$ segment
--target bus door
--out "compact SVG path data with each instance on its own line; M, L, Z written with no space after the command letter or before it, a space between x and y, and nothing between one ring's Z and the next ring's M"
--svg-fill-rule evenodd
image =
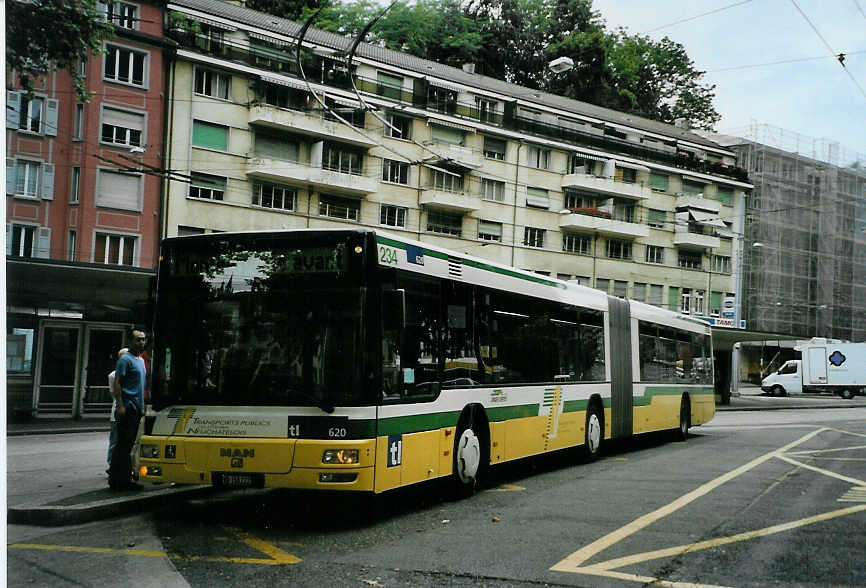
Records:
M610 345L611 355L609 362L611 369L611 438L629 437L633 431L633 390L631 328L629 305L627 300L609 296L609 305Z

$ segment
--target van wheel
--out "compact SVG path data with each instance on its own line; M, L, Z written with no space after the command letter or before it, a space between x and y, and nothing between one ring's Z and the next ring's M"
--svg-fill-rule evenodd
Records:
M771 388L771 395L773 396L777 396L782 397L787 395L785 390L782 386L778 385L776 385Z
M687 396L683 396L681 402L679 420L679 425L676 431L676 441L685 441L688 436L688 431L691 425L690 420L691 416L690 412L690 401Z
M600 456L601 452L604 435L603 417L596 402L592 402L588 408L586 414L584 452L584 457L589 461L595 461Z
M853 390L849 389L845 388L847 389L843 389L840 393L840 396L844 399L852 399L854 398L854 394Z

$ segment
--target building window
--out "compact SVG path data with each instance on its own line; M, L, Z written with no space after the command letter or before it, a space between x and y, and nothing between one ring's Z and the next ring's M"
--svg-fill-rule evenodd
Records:
M458 194L463 192L463 176L459 174L447 172L443 170L437 170L431 169L431 174L432 184L434 189Z
M99 169L97 179L96 206L125 210L142 211L142 187L143 179L142 175L121 172L117 170L105 169Z
M624 298L627 296L627 291L628 281L614 280L614 286L613 295L617 297Z
M271 184L261 183L253 183L252 201L252 205L267 208L291 211L295 210L296 196L297 193L295 189Z
M36 231L38 227L30 225L11 224L11 240L8 236L7 255L14 257L19 257L30 258L35 256L36 252Z
M652 190L664 192L668 191L669 181L669 176L666 174L651 172L650 175L650 186Z
M620 182L629 183L636 183L636 170L629 168L624 168L617 166L615 169L615 180Z
M254 156L261 158L266 158L290 161L298 161L300 148L299 143L289 136L285 135L256 132L254 138Z
M104 19L110 21L114 26L129 29L136 29L138 20L138 7L134 5L123 2L97 2L97 8L102 15Z
M681 309L680 309L683 314L690 314L692 309L691 308L691 290L688 288L683 288L681 292Z
M194 91L196 94L227 100L230 98L231 76L199 68L195 69Z
M406 208L392 205L382 204L380 210L380 224L382 225L405 228L408 209Z
M79 141L83 139L84 131L84 104L78 103L75 105L73 131L73 140Z
M679 251L678 256L678 267L686 269L702 269L702 256L700 252Z
M589 236L585 235L567 233L563 235L563 252L577 253L585 255L589 255L591 252L591 240Z
M402 97L403 78L382 72L377 72L377 94L381 96L395 100L400 101Z
M21 114L19 124L19 129L35 133L41 133L42 129L44 102L43 98L36 97L28 98L24 93L21 100Z
M458 214L453 214L441 212L430 211L427 215L427 231L430 232L444 234L459 237L462 235L462 216Z
M528 166L538 169L549 170L551 162L551 151L552 150L534 146L530 146L528 154Z
M649 298L648 303L652 305L659 306L663 306L663 292L664 286L662 285L651 284L650 287Z
M17 160L15 166L15 195L20 196L34 198L38 197L38 187L41 164L37 162L25 160Z
M407 117L392 114L388 114L386 119L389 125L384 125L384 135L395 139L410 140L412 136L411 130L412 128L412 119Z
M713 291L711 292L710 309L710 316L716 317L720 316L722 303L722 292Z
M729 188L717 187L716 200L723 204L728 206L732 206L733 202L733 189Z
M431 138L433 142L450 145L463 146L465 141L465 134L462 130L439 126L433 125L430 127L431 131Z
M406 185L409 183L409 165L410 164L387 159L383 159L383 174L382 179L383 181Z
M482 122L494 124L499 124L499 117L498 112L499 104L497 101L478 97L475 98L479 121Z
M198 120L193 121L192 143L194 146L222 151L227 151L228 144L229 128L226 126L210 123Z
M71 169L70 196L69 203L79 203L80 192L81 168L77 166L73 166Z
M323 153L322 168L328 170L346 174L361 175L361 171L362 155L357 151L340 144L332 143L326 143Z
M650 227L662 229L665 227L666 217L666 212L663 210L652 209L648 209L647 223Z
M483 153L486 158L494 159L504 161L505 159L507 144L506 140L492 137L484 136Z
M635 214L635 205L629 202L630 203L615 203L613 219L621 221L632 223L634 222Z
M428 90L428 108L435 111L452 114L456 113L457 99L457 92L440 87L430 86Z
M549 209L550 204L548 191L545 189L532 187L528 187L527 190L526 205L530 207L545 209Z
M480 240L502 242L502 223L493 221L479 220L478 237Z
M204 228L187 226L178 225L177 230L177 236L188 236L204 234L206 232Z
M128 147L140 146L144 144L143 132L145 127L145 115L108 107L103 107L102 116L101 142Z
M189 191L189 198L195 198L222 201L226 190L227 180L225 177L216 176L195 172L191 172L191 181Z
M682 189L683 195L688 196L697 196L702 197L704 192L705 184L691 181L683 179L682 184Z
M543 248L545 244L545 236L546 230L544 229L532 227L525 227L524 234L524 245L536 248Z
M322 194L319 198L319 215L334 218L355 221L359 221L360 205L360 201L355 199L345 198Z
M77 255L77 232L74 230L69 230L68 237L67 260L71 262L76 261Z
M699 316L703 316L705 311L704 312L704 307L705 295L703 290L696 290L694 296L694 313Z
M632 242L615 239L606 239L606 255L608 258L621 259L631 259L632 255Z
M107 44L104 59L104 79L144 87L146 83L146 76L145 78L147 55L143 53Z
M610 292L609 291L610 285L610 280L605 278L596 278L596 288L606 293Z
M504 181L494 180L486 178L481 178L481 198L484 200L488 200L498 202L504 202L505 183Z
M98 263L124 265L132 266L134 263L136 244L137 238L132 236L116 235L104 233L96 233L96 236L93 262Z
M646 245L645 256L645 261L649 263L660 264L664 264L664 248L660 246Z
M731 274L731 257L729 256L713 255L713 271L717 273L722 273Z
M632 298L633 300L642 302L645 301L646 293L646 283L635 282L633 285L632 294Z
M594 175L595 161L587 158L577 153L571 154L569 165L569 174L577 174Z

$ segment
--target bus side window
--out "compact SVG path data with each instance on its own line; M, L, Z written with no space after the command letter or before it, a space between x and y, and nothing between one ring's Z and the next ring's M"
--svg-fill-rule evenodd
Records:
M397 286L405 290L406 310L406 323L403 333L400 354L401 370L400 393L403 400L416 401L432 400L438 394L442 364L442 346L445 324L442 314L440 291L440 283L439 279L401 275Z

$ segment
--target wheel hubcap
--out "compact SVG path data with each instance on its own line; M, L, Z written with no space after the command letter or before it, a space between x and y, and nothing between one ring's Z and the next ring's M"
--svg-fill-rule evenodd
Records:
M458 442L456 459L457 465L457 474L462 483L468 483L472 481L476 478L480 462L480 444L478 438L471 429L466 429L462 434Z
M598 449L600 445L601 431L600 422L597 415L593 413L589 417L587 425L587 442L588 448L591 453L595 453Z

